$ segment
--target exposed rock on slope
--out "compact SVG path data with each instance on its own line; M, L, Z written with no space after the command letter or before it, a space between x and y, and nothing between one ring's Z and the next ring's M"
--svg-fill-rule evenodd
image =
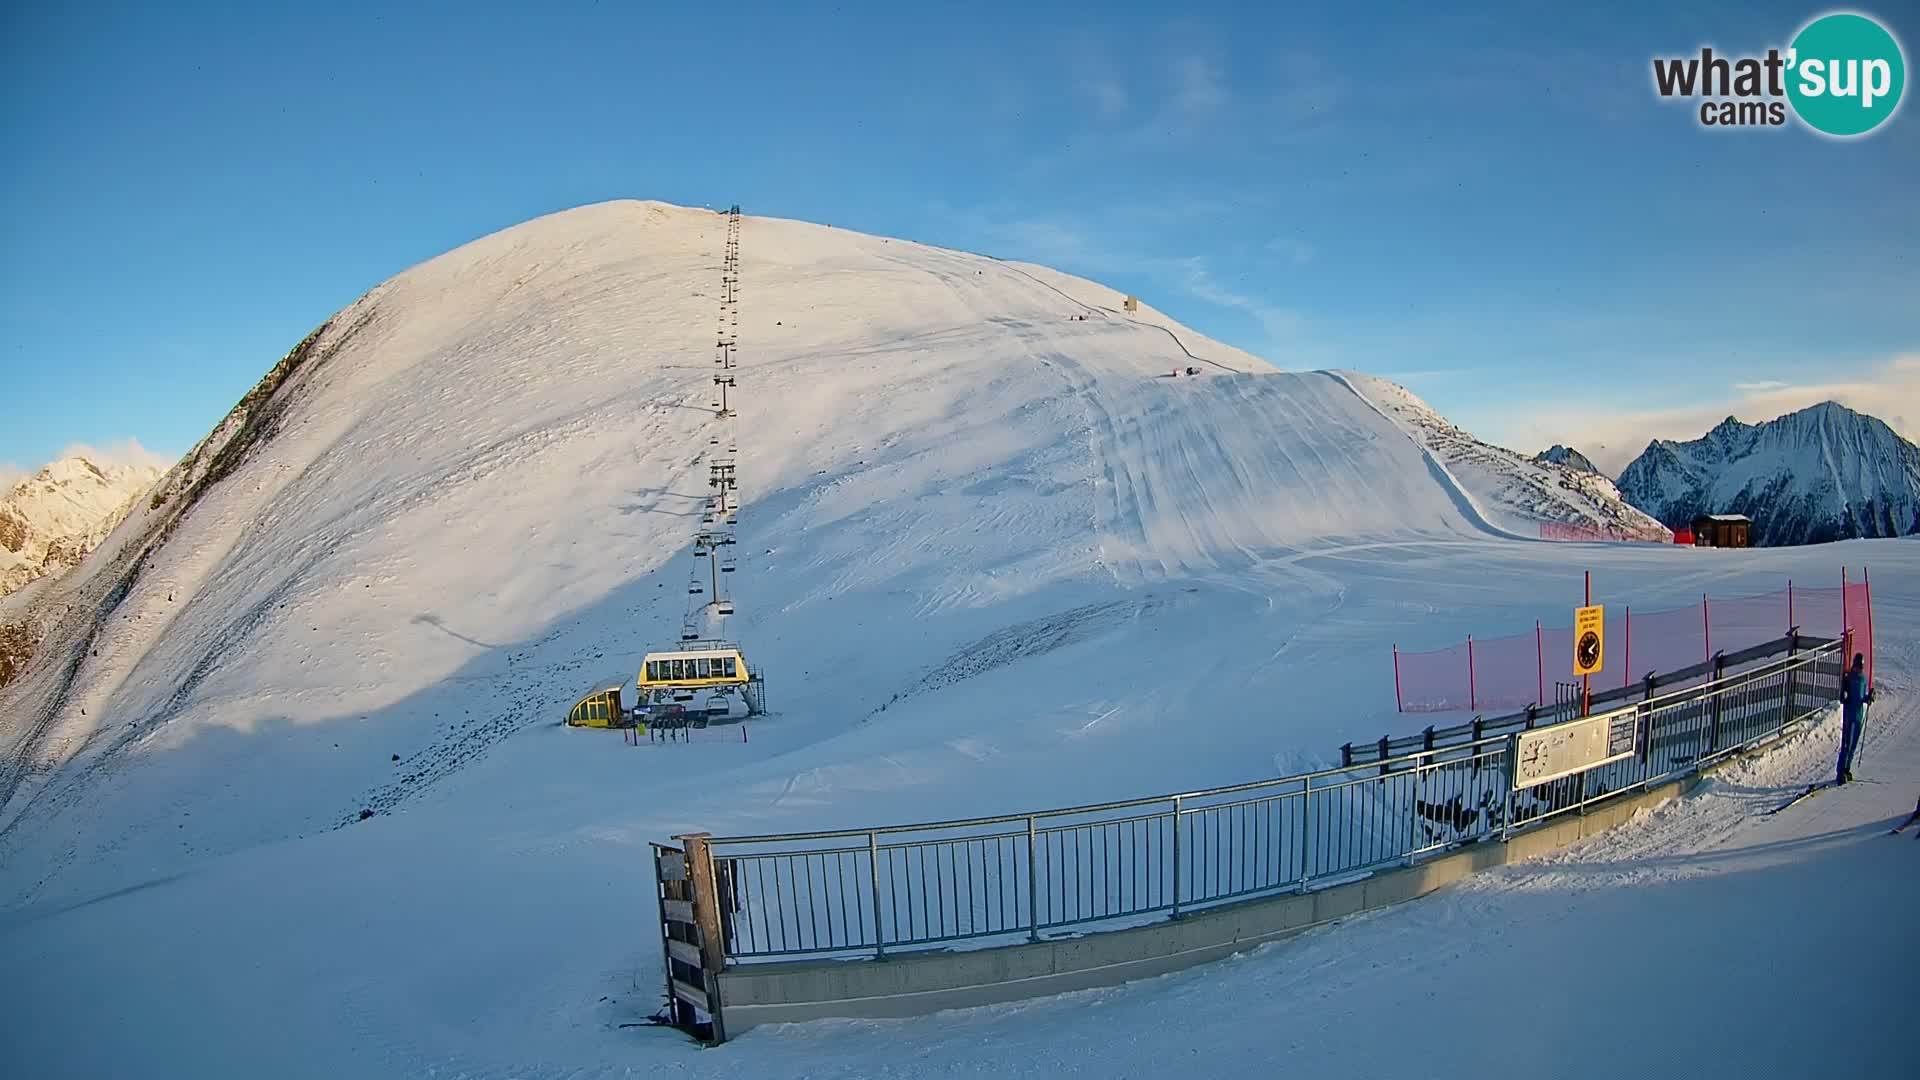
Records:
M1586 473L1600 474L1600 470L1584 455L1572 448L1557 444L1535 456L1534 461L1564 466Z

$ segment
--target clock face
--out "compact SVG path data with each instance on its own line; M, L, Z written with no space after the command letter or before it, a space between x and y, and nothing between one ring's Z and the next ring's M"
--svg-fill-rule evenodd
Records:
M1586 670L1594 668L1598 663L1600 658L1601 640L1597 632L1589 631L1581 635L1577 643L1576 654L1579 668Z

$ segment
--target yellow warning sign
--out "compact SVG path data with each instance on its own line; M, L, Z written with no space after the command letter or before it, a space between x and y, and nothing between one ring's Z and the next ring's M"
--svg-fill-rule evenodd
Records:
M1604 605L1595 605L1576 609L1574 636L1574 648L1573 669L1576 675L1591 675L1602 671L1604 656Z

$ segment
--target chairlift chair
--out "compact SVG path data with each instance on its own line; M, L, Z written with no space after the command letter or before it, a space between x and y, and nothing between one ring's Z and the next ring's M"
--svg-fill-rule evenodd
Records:
M731 601L725 600L718 600L713 603L717 615L726 616L730 616L735 612Z
M688 591L690 595L704 595L704 591L700 584L696 583L691 584Z

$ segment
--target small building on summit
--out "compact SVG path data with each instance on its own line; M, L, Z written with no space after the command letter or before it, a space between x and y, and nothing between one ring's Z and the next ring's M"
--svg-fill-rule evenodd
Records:
M1743 515L1725 514L1703 514L1696 517L1692 523L1692 533L1695 545L1728 548L1750 548L1751 519Z

